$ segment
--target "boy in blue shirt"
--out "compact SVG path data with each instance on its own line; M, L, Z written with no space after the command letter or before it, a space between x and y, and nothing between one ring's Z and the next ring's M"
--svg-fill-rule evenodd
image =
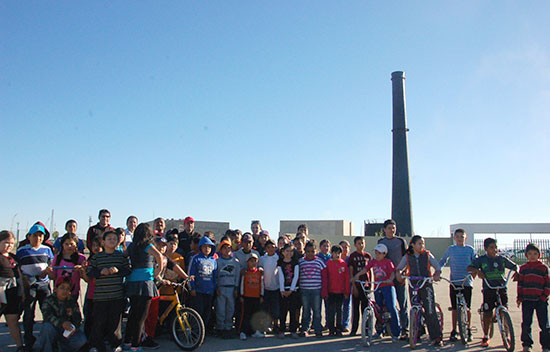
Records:
M217 262L211 254L215 253L216 249L215 244L207 237L205 236L200 239L199 246L200 252L194 256L191 262L189 275L195 277L191 282L191 302L192 306L201 316L205 324L209 321L212 308L213 296L216 289L217 267Z
M451 271L450 280L454 282L455 286L460 287L462 282L469 274L467 268L476 258L477 256L473 247L465 244L467 235L464 229L459 228L454 231L454 238L456 245L449 246L439 263L441 267L449 263ZM464 282L464 288L463 293L468 309L468 336L467 341L471 343L471 311L470 313L473 280L471 276ZM457 331L456 333L457 319L456 290L450 284L450 297L452 312L452 329L449 340L453 342L457 340Z

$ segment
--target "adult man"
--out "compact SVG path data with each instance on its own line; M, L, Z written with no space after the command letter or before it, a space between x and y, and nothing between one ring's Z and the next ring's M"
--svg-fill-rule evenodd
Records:
M194 230L194 220L190 215L183 220L184 231L180 232L178 235L179 242L177 252L183 256L187 255L191 249L191 242L192 236L196 234Z
M395 220L389 219L384 222L383 230L384 230L385 237L379 240L377 244L384 244L388 249L386 258L390 259L396 268L398 266L407 249L407 244L404 238L396 236L397 227ZM400 340L408 340L408 328L409 324L408 313L408 307L405 283L399 283L395 278L394 283L400 311L399 311L401 327L401 333Z
M127 227L125 230L125 239L126 245L128 248L129 244L133 241L133 234L138 224L138 219L136 216L132 215L127 218L126 224L127 222Z
M159 217L154 220L154 224L153 228L154 230L154 234L161 237L164 236L166 225L165 220L161 217Z
M102 237L104 232L108 230L115 230L115 228L110 225L111 214L109 210L105 209L100 209L98 217L99 221L96 225L92 226L88 229L87 236L87 241L86 246L91 252L92 239L97 238L102 242Z

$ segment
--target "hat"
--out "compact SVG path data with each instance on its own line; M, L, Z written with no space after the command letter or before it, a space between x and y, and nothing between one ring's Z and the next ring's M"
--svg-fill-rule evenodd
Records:
M178 241L178 238L177 229L175 234L173 231L168 232L164 237L166 241L166 242L177 241Z
M45 229L42 225L36 224L34 224L29 230L28 234L33 234L37 232L43 232L41 233L46 234L46 230Z
M230 241L228 240L224 240L219 244L218 248L221 252L221 248L225 245L229 246L231 248L232 245Z
M387 253L388 251L387 246L383 244L378 244L374 249L374 250L379 252L382 253Z
M253 242L253 236L250 234L245 234L244 236L243 234L241 241L243 242L248 241Z
M183 222L185 224L190 223L188 222L193 222L193 223L195 222L193 218L190 216L189 216L185 218Z
M71 287L72 290L71 278L68 276L60 275L55 281L55 287L57 287L62 284L64 283L68 283Z
M252 252L250 255L250 257L246 260L248 261L253 258L257 260L259 259L258 255L256 253Z
M159 236L158 237L154 237L156 238L154 239L156 243L161 243L166 244L167 242L166 238Z
M267 230L263 230L261 231L260 231L259 235L267 235L269 238L269 232Z

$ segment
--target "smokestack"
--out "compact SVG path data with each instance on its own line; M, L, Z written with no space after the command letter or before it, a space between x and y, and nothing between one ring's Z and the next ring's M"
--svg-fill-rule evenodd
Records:
M392 181L392 218L396 221L398 234L402 236L413 236L412 210L409 173L408 158L407 129L405 94L405 72L397 71L392 73L391 77L392 83L393 126L392 132L393 136L393 158Z

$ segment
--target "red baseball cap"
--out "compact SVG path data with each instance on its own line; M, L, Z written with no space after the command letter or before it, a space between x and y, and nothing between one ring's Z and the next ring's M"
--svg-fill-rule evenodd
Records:
M195 222L193 218L190 216L189 216L185 218L183 222L185 224L190 223L188 222L193 222L193 223Z

